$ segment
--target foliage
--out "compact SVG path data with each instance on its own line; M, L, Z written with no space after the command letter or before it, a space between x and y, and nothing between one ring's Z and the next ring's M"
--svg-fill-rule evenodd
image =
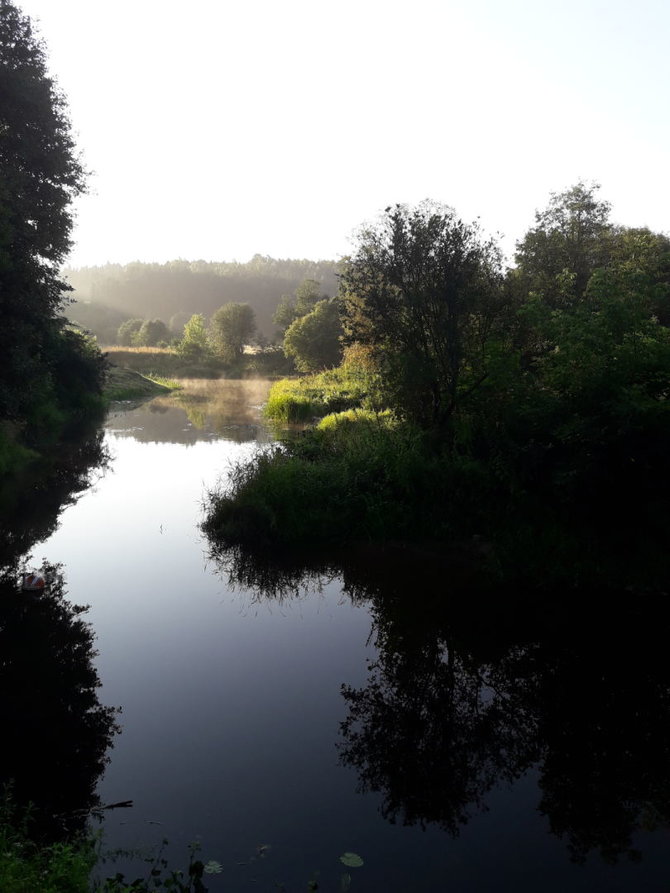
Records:
M232 364L239 361L242 357L245 345L251 341L256 331L255 315L252 307L248 304L229 302L221 307L213 314L210 325L211 334L210 338L214 352L225 364Z
M310 373L337 366L342 358L341 337L343 333L338 302L334 300L324 300L318 302L310 312L296 319L287 329L284 336L284 352L288 357L292 357L299 372Z
M283 338L288 328L297 320L313 311L317 303L327 296L321 294L320 284L315 279L305 279L297 288L293 297L284 294L273 316L273 321Z
M266 416L274 421L284 423L304 422L329 413L357 407L365 403L370 387L370 378L366 373L351 367L341 367L298 379L283 379L272 384L265 410Z
M185 358L192 359L205 359L210 353L210 348L206 329L204 316L201 314L193 314L185 324L183 335L176 348L179 355Z
M552 194L548 208L536 213L534 226L517 245L516 260L524 292L539 294L550 307L568 306L583 297L589 280L594 271L607 263L610 247L610 238L614 231L609 221L610 205L597 199L598 185L588 186L581 182L562 193Z
M669 572L666 519L670 508L670 488L665 471L670 437L670 239L646 230L611 226L608 205L595 199L596 188L579 185L553 198L519 247L518 265L501 284L497 250L448 210L430 205L389 209L380 223L365 230L343 276L347 334L351 340L345 365L332 373L335 377L359 375L362 386L348 405L333 406L333 392L312 378L275 384L268 400L267 414L278 420L310 420L324 412L351 408L390 409L394 424L373 433L362 417L331 419L277 450L254 459L247 472L236 471L230 491L213 498L211 535L233 543L350 543L360 539L484 536L495 545L495 571L509 579L536 579L550 575L570 586L626 579L630 585L660 586ZM416 426L425 433L418 443L412 440ZM414 451L411 462L405 446L410 440Z
M220 542L245 544L254 547L273 545L292 547L310 545L339 545L347 542L418 534L417 519L406 511L406 505L422 503L428 507L420 524L422 534L434 533L446 523L442 511L434 511L439 503L435 498L438 491L447 497L439 464L428 452L420 434L406 427L395 430L385 417L365 414L344 424L333 424L291 440L283 447L278 446L258 452L251 461L234 467L227 491L210 493L208 515L203 527L208 536Z
M45 46L36 37L29 19L9 0L0 0L0 95L0 301L0 357L0 418L14 422L13 434L21 447L48 448L87 412L99 411L103 371L99 353L82 335L69 331L61 315L67 286L60 279L60 268L70 248L72 221L70 202L84 189L84 172L71 136L65 101L47 71Z
M48 845L38 845L30 838L31 824L31 812L19 810L12 802L6 791L0 806L0 889L5 893L65 893L89 893L89 877L95 858L91 843L87 838L76 839L69 843L55 843Z
M344 323L347 340L369 346L381 375L389 404L421 426L446 430L458 405L487 378L491 345L500 335L499 322L503 305L502 292L501 254L494 242L483 240L476 225L465 225L450 208L426 202L413 209L399 205L387 209L380 221L361 230L357 250L348 261L341 279L344 304Z
M125 265L109 263L103 266L66 269L63 273L73 288L76 299L89 301L121 313L125 316L159 317L168 320L177 337L181 335L171 318L176 315L178 324L182 326L193 313L202 313L207 319L223 304L229 301L249 303L255 312L260 332L269 339L276 333L272 318L283 295L292 294L307 278L319 283L320 297L336 292L336 262L331 260L281 259L258 255L246 263L175 260L161 264L133 262Z
M131 318L123 322L119 327L117 333L117 343L122 346L130 346L136 344L136 337L145 321L140 318Z
M152 319L150 320L144 320L138 331L131 336L131 343L135 346L157 346L161 344L165 345L170 339L170 333L166 324L161 319Z

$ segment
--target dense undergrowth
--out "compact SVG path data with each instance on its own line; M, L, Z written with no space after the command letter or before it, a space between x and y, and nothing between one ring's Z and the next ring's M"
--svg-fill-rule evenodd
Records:
M30 814L20 814L6 799L0 808L0 889L5 893L89 893L89 877L96 860L92 839L81 837L69 843L60 842L47 845L39 845L30 838Z
M106 373L104 359L93 342L76 332L67 330L51 332L42 364L29 382L14 383L12 400L6 400L5 418L0 421L0 486L8 477L17 478L37 463L48 461L53 454L66 448L68 443L79 441L81 434L104 418L106 403L102 392Z
M204 530L214 545L290 553L328 549L343 550L365 542L424 543L438 550L460 546L494 579L541 585L546 581L567 586L613 583L656 587L664 585L668 572L665 523L670 495L656 474L663 448L664 406L646 407L627 435L611 409L601 408L600 418L584 423L574 436L575 419L566 418L565 407L542 394L537 405L520 399L517 407L501 406L493 413L484 395L482 410L474 404L470 416L463 414L448 443L387 411L352 409L326 415L315 426L283 435L282 442L263 449L233 469L226 488L210 494ZM314 387L311 379L301 389L291 380L277 389L291 400ZM310 414L339 399L333 389L321 403L310 403ZM656 428L658 437L648 440L640 432ZM500 437L502 415L506 416L507 438ZM629 423L633 410L624 409Z

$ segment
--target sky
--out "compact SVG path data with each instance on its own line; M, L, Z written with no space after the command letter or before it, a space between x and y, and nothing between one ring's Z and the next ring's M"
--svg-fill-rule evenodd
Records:
M670 227L670 51L670 2L655 0L305 0L15 0L37 25L47 46L50 71L68 100L73 131L90 176L88 194L78 199L71 266L180 259L244 262L257 253L278 258L336 259L355 250L357 229L392 204L431 199L452 206L466 222L478 220L486 235L498 235L508 257L551 195L582 181L601 183L600 197L611 202L614 222L666 232Z

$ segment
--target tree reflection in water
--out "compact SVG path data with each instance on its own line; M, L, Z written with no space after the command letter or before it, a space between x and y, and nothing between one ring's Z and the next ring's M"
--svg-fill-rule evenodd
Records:
M670 668L665 658L670 622L664 594L514 592L492 587L455 561L395 548L361 561L317 561L301 575L299 562L280 565L239 550L217 552L231 583L255 590L258 597L286 598L298 592L305 579L316 589L320 573L339 573L352 600L369 602L378 657L369 666L369 681L363 688L341 687L348 709L338 745L342 764L357 768L360 790L382 794L381 812L388 821L421 825L436 824L454 836L475 812L486 808L487 794L500 783L512 782L531 769L539 770L540 812L547 817L553 833L565 840L572 858L579 861L596 851L609 863L623 856L636 859L635 831L670 825Z
M46 539L56 528L60 513L91 485L92 477L106 468L109 458L103 443L104 433L97 429L79 439L68 442L62 449L61 453L42 460L33 468L29 469L17 480L0 479L0 569L10 566L33 547L36 542Z
M115 709L101 706L96 693L101 683L94 665L94 635L89 624L81 618L87 608L67 602L62 582L57 579L45 593L33 595L19 590L16 572L6 568L0 576L0 713L3 718L3 731L0 737L0 785L10 785L13 800L20 805L32 803L37 833L51 841L83 827L87 811L100 803L94 791L107 759L107 752L118 729Z
M115 709L101 706L97 694L100 683L94 664L94 634L82 616L86 609L68 602L61 579L57 579L45 593L33 595L19 590L20 569L28 562L27 551L55 530L60 512L90 485L93 474L107 464L102 432L97 430L67 444L60 454L42 460L18 481L4 481L0 493L0 706L3 730L0 739L0 787L10 785L12 800L21 807L33 803L33 833L52 841L83 827L87 812L99 802L94 790L107 759L106 754L118 729Z

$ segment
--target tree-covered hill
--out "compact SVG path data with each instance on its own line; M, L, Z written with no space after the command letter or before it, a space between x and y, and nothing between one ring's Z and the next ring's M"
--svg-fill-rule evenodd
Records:
M283 296L294 292L305 279L316 280L325 294L334 295L337 290L337 262L328 260L317 261L273 258L256 254L248 263L175 260L164 264L135 262L125 265L113 264L64 270L64 276L72 287L75 301L67 311L69 318L83 325L104 341L115 313L126 317L159 318L168 323L176 316L182 323L198 312L208 318L221 306L229 302L248 303L254 311L259 332L267 338L273 338L275 330L272 317Z

